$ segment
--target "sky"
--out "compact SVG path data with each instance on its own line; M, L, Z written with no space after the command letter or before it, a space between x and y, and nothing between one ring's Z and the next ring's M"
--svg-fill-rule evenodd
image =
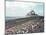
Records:
M34 10L36 14L41 15L39 16L43 16L43 12L44 14L43 10L44 8L43 7L43 3L38 3L26 2L18 2L14 1L12 2L6 1L6 16L11 17L24 16L32 10Z

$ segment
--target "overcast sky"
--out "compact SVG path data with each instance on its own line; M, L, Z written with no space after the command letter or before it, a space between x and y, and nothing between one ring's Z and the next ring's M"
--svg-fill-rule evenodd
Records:
M13 17L20 16L24 16L32 10L34 10L36 14L43 16L43 3L38 3L26 2L17 2L13 1L15 2L10 2L6 1L6 16Z

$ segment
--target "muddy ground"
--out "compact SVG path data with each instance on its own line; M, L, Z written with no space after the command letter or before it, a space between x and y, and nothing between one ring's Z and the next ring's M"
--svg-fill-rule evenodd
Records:
M6 35L9 34L20 34L33 33L37 33L44 32L44 20L42 19L36 19L30 20L32 19L28 20L25 20L24 22L24 20L20 22L21 21L14 21L16 22L13 27L11 27L7 29L5 29L5 33ZM11 26L12 26L12 25L11 24ZM8 26L7 25L7 27L8 27Z

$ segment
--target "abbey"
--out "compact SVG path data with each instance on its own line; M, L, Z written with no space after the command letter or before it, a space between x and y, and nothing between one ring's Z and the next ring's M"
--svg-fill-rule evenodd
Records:
M26 16L38 16L37 13L36 15L34 10L32 10L28 13L27 14Z

